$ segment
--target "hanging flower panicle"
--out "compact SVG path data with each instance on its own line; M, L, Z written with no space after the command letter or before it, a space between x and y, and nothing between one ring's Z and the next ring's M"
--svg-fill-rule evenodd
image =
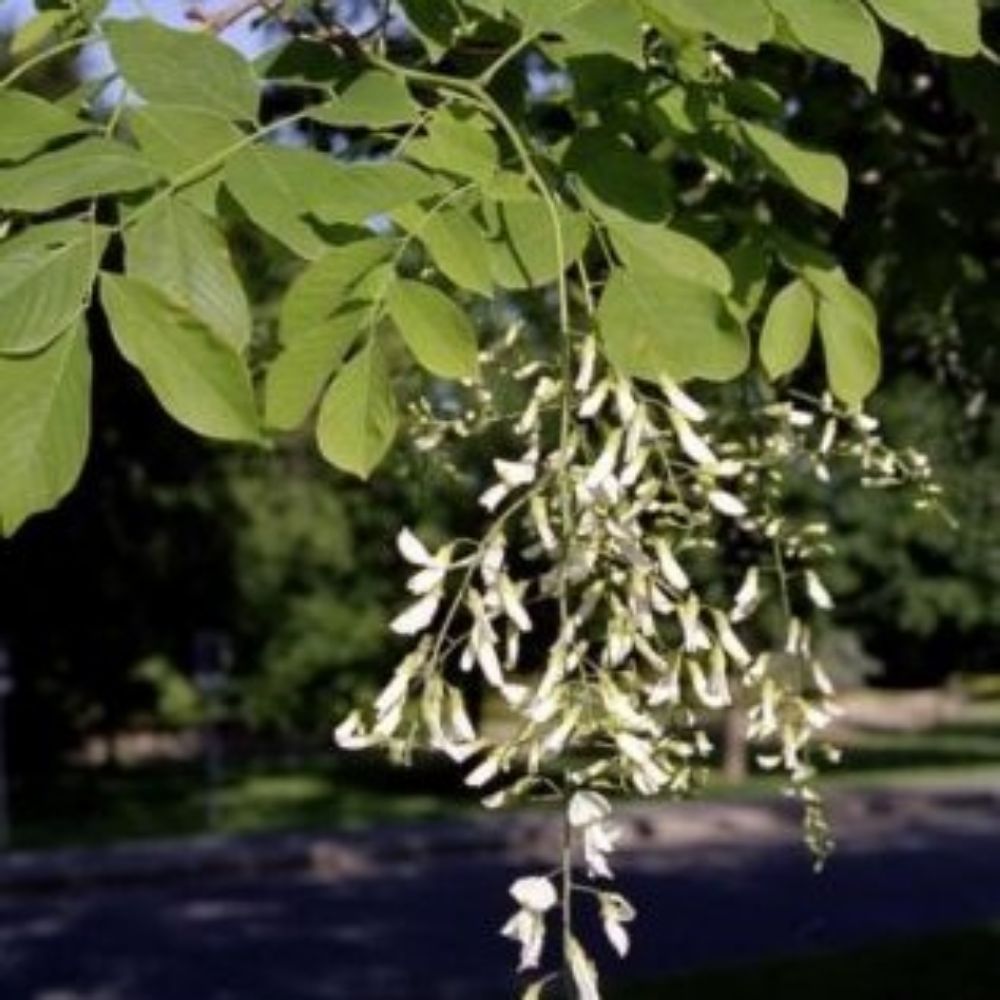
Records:
M532 361L515 369L514 382L531 387L525 405L509 418L514 447L493 463L493 477L478 496L489 523L478 542L430 550L407 528L398 535L399 553L413 570L407 584L413 600L392 620L392 630L416 641L366 715L355 712L336 730L337 742L348 750L383 747L404 758L417 744L444 753L467 768L465 782L482 791L488 807L559 796L565 803L568 839L582 850L585 877L600 886L613 878L611 859L620 836L612 818L611 795L687 795L702 785L709 772L720 711L745 711L759 767L785 772L788 792L803 804L807 842L820 862L833 844L814 785L817 755L831 762L837 755L823 740L838 712L832 684L814 654L808 616L834 607L818 567L831 551L826 523L790 514L789 496L802 476L824 483L846 462L860 469L863 485L876 489L915 483L921 507L938 502L928 461L912 450L898 455L886 446L873 419L822 399L764 400L733 419L714 414L670 379L654 387L622 378L602 362L594 339L587 335L575 346L571 385ZM620 894L583 885L564 873L561 895L548 877L521 878L510 891L520 907L502 931L521 945L521 970L535 969L542 960L547 921L583 893L593 896L613 950L625 954L634 910ZM580 996L598 997L596 968L577 939L564 927L568 966ZM491 692L504 717L494 730L475 729L465 701L471 681ZM457 425L421 430L419 444L467 434L475 419L464 412ZM777 607L784 633L774 637L770 614ZM508 364L512 339L507 337L496 352ZM733 570L731 552L741 552L742 565ZM731 577L728 594L717 584Z

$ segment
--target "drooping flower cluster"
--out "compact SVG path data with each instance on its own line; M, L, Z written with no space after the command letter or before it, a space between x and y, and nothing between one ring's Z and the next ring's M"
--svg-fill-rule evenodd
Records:
M788 513L787 493L803 475L825 483L832 464L850 458L874 487L917 481L924 504L935 499L927 462L914 452L899 456L883 445L873 419L846 410L831 399L789 402L765 399L731 419L713 416L681 387L664 378L656 387L624 379L606 367L591 336L574 347L571 382L533 366L520 375L533 386L524 409L512 420L516 449L493 462L495 477L478 500L490 519L481 540L430 550L407 528L398 535L399 552L414 569L407 585L414 599L392 622L392 630L416 641L368 712L355 711L337 728L336 739L343 748L384 747L403 757L417 744L443 752L467 768L466 783L484 791L486 806L558 796L565 804L569 843L581 849L587 878L598 884L613 878L609 860L617 840L609 794L685 795L704 782L721 711L745 711L759 766L785 770L791 792L804 802L808 842L821 857L831 845L813 784L813 746L837 713L832 685L812 651L807 609L829 610L833 602L815 566L830 550L825 524ZM511 891L519 908L502 932L521 943L521 969L534 969L542 960L546 925L560 895L549 876L517 881ZM596 897L609 942L624 955L634 911L621 895L582 885L563 874L564 916L579 892ZM567 961L580 996L597 996L597 970L568 928L563 928ZM477 685L502 709L493 727L474 726L466 695Z

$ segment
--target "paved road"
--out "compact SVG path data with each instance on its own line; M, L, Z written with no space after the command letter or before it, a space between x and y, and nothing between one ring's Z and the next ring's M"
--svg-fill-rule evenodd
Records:
M506 856L430 856L333 875L303 874L112 888L0 898L0 999L5 1000L478 1000L512 995L509 971L513 948L493 932L507 915L506 886L514 874L538 868L539 858ZM720 822L718 813L697 814L707 833L676 808L657 812L652 823L675 834L635 839L621 865L622 885L642 910L628 975L641 978L717 963L742 961L794 951L846 946L886 936L965 926L1000 917L1000 807L996 796L977 794L943 804L924 800L844 802L838 806L842 847L824 875L816 877L786 827L760 806L737 806L731 822Z

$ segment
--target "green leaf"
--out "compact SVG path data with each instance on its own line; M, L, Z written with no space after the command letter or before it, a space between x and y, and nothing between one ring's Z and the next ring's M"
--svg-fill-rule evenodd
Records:
M875 90L882 57L882 40L877 24L860 0L770 0L772 8L785 20L796 39L804 46L824 56L850 66L868 85L871 90Z
M92 126L70 114L62 108L32 95L17 90L0 90L0 161L19 161L35 154L56 140L92 130Z
M82 222L68 221L37 225L0 244L0 354L33 353L45 347L68 328L85 310L108 237L105 230Z
M665 219L672 205L672 188L667 167L638 153L618 137L603 130L581 132L569 147L564 166L577 177L582 185L584 195L591 208L605 218L659 222Z
M410 27L424 45L432 61L437 61L450 48L454 35L460 24L457 8L440 0L400 0Z
M978 0L867 0L881 18L899 30L918 39L930 49L959 57L970 57L978 54L982 46L980 34L980 8Z
M63 149L44 154L17 166L0 170L0 208L31 213L47 212L72 202L107 194L136 191L154 185L160 178L158 171L140 153L128 146L106 138L86 138Z
M398 410L386 362L379 343L372 338L342 369L324 396L317 422L317 439L321 453L330 463L363 479L367 479L384 458L392 444L398 425Z
M339 222L360 224L376 216L385 214L401 206L434 196L442 191L442 182L407 163L391 162L346 165L328 161L328 169L315 181L310 194L310 209L316 217L327 223Z
M840 158L832 154L806 149L779 133L755 123L743 123L741 127L749 144L767 170L780 181L791 186L811 200L829 209L839 215L843 214L848 195L849 179L846 168Z
M247 365L239 353L190 313L173 303L155 287L133 278L104 274L101 281L102 300L115 342L125 358L139 370L166 411L179 422L202 436L223 440L258 441L260 437L254 397Z
M255 146L241 151L227 162L224 175L226 188L254 224L280 242L297 255L307 260L319 258L328 247L315 225L306 218L310 210L308 187L331 164L328 158L309 150Z
M23 22L14 33L9 42L9 54L16 60L49 39L55 31L72 19L73 14L71 10L54 10L44 10Z
M804 276L819 294L818 323L825 356L829 387L833 394L849 406L859 406L877 385L882 370L877 315L874 306L864 293L849 282L841 270L825 271L808 267Z
M532 196L514 201L487 203L485 210L492 272L495 283L501 287L516 290L542 287L556 281L561 271L557 249L556 230L548 207L539 196ZM564 253L563 265L567 268L580 258L589 240L590 228L584 215L560 208L559 214Z
M91 360L83 326L76 325L40 352L24 358L0 358L0 453L3 457L3 472L0 476L0 535L11 536L29 516L52 507L73 487L83 466L89 441L90 415Z
M570 57L593 55L613 55L639 66L643 66L643 34L642 21L635 6L622 0L571 0L565 4L553 3L535 4L536 8L547 8L552 12L551 21L543 24L546 29L558 31L565 40L564 53ZM560 7L567 8L559 12Z
M411 234L423 243L438 269L456 285L484 296L491 296L493 289L489 250L484 232L467 211L455 208L432 209L428 211L413 206L393 211L393 218Z
M666 375L679 382L692 378L726 381L742 373L750 360L747 333L728 311L723 297L706 285L687 281L667 272L657 273L620 269L613 272L607 284L598 311L598 323L608 358L625 374L654 380Z
M360 239L329 249L326 254L307 267L291 285L281 305L279 327L282 340L290 344L299 336L322 323L351 303L368 302L387 284L382 278L383 268L396 250L393 240L372 237Z
M381 70L370 70L363 73L344 88L340 94L330 101L309 109L309 117L325 124L341 127L359 127L369 129L388 128L414 122L417 118L420 108L413 99L405 83L397 77Z
M447 379L472 379L478 372L476 334L468 315L446 295L434 287L420 282L401 279L394 283L387 300L389 314L418 362L431 373Z
M630 270L667 271L677 277L707 285L723 295L729 295L733 284L729 269L725 262L706 245L691 237L661 225L653 225L631 222L618 222L609 226L609 231L616 253Z
M774 30L773 16L762 0L643 0L646 7L684 29L709 33L726 43L736 48L752 51L771 38Z
M156 287L173 302L200 320L238 350L248 345L251 332L250 309L242 284L234 269L227 244L217 226L196 209L175 198L165 198L154 204L126 234L127 270L129 275Z
M265 422L269 427L280 430L292 430L300 426L319 398L324 387L365 326L369 310L355 304L301 332L289 343L268 368L265 384Z
M762 332L760 344L761 361L768 375L772 380L780 378L799 367L807 356L812 337L816 316L816 307L813 292L805 282L797 280L782 289L772 301Z
M102 27L110 45L113 59L129 86L147 101L186 105L237 120L252 120L256 118L259 99L259 87L250 65L237 51L205 31L177 31L146 17L134 20L107 20Z
M246 136L236 125L220 115L199 109L174 105L147 105L130 110L128 118L130 128L143 154L171 181L200 175L201 179L192 180L181 188L179 195L209 214L214 214L217 192L221 182L224 164L223 154L235 148Z
M489 121L480 115L459 115L448 107L436 113L428 127L426 136L413 141L407 146L406 153L408 157L434 170L455 174L485 183L491 180L500 167L500 152Z

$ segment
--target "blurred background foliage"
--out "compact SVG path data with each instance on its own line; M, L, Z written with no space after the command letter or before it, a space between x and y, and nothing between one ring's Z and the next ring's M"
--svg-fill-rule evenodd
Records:
M0 630L11 646L18 682L11 713L13 763L21 782L57 774L69 751L125 731L182 729L199 720L199 697L190 680L192 639L198 629L224 629L235 642L229 725L247 740L325 752L331 723L349 701L376 685L393 656L385 623L400 594L400 570L392 539L402 524L417 525L428 536L459 533L476 515L471 497L440 474L440 455L421 458L401 451L371 485L351 483L322 463L305 440L256 455L208 446L166 420L109 349L98 365L96 443L81 485L67 502L0 546ZM952 674L1000 672L1000 413L995 396L1000 348L1000 79L975 64L949 66L895 35L887 54L880 95L873 97L845 71L819 61L770 52L755 57L796 101L789 109L793 131L843 152L855 178L852 209L836 237L838 250L881 307L887 378L874 406L894 444L912 443L929 453L944 484L958 527L910 511L904 499L876 498L838 482L824 497L839 543L829 578L840 600L835 633L879 685L903 688L943 684ZM258 310L261 350L267 350L270 315L290 266L277 249L235 225L232 235ZM31 87L52 95L73 86L73 66L65 62L30 80ZM472 478L489 449L470 447L460 462ZM987 40L1000 49L999 7L988 11Z

